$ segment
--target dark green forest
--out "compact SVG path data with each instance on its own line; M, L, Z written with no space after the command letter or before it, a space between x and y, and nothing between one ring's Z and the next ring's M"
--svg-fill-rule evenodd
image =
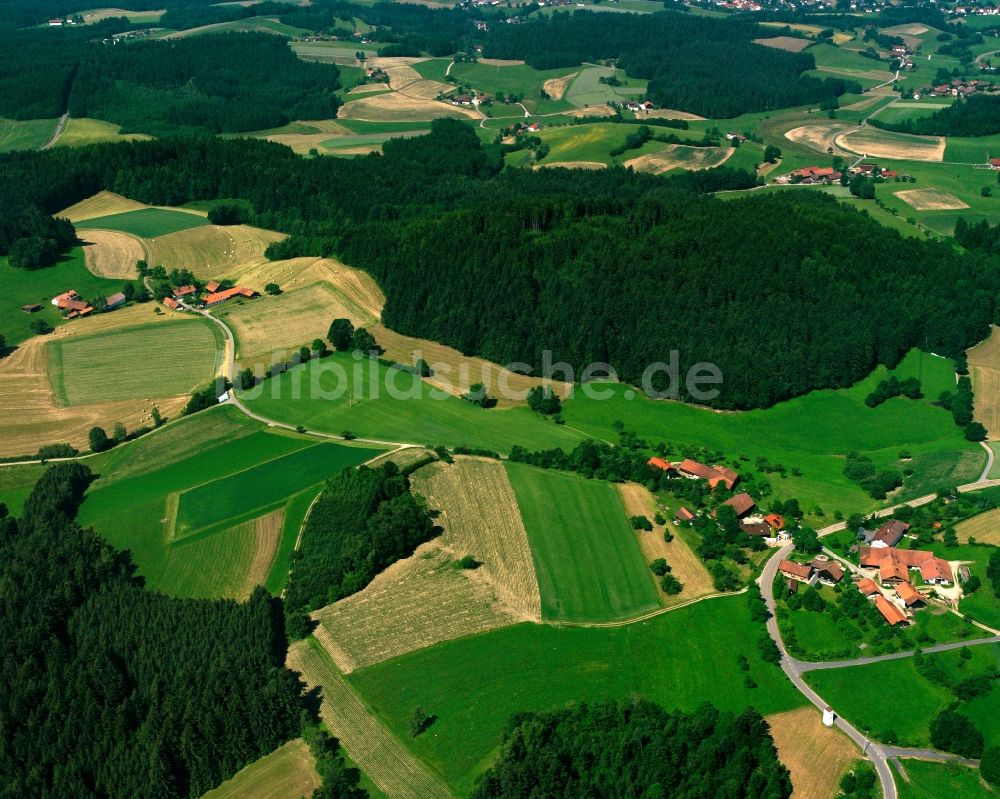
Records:
M816 65L810 52L792 53L754 44L752 39L775 34L773 30L733 19L720 20L672 12L649 15L613 14L577 11L532 19L524 24L494 26L485 41L484 55L497 58L519 58L539 69L576 66L582 62L610 59L632 76L649 80L648 95L655 104L715 118L817 102L861 89L856 83L837 79L819 79L802 74Z
M409 556L417 546L431 539L436 534L431 518L418 500L410 493L408 479L390 462L378 468L346 469L328 480L303 529L301 545L293 557L285 599L285 608L290 636L301 637L309 632L305 614L361 590L378 574L398 559Z
M521 714L510 719L496 763L481 777L472 799L557 799L584 797L603 799L788 799L792 789L789 773L779 761L767 722L751 708L738 715L722 713L707 704L692 713L668 712L646 700L632 703L581 704L575 708L542 714Z
M994 315L1000 272L992 256L961 253L944 243L907 239L827 196L804 192L752 195L723 203L704 192L755 185L754 176L721 168L661 178L621 170L500 170L499 151L481 145L469 126L440 119L429 136L386 142L384 155L351 160L298 158L285 148L261 141L170 140L0 157L0 199L11 212L0 226L0 252L7 252L21 238L47 234L33 229L48 214L105 189L151 204L179 204L196 199L238 198L250 202L250 223L293 234L269 251L273 258L334 254L374 275L387 295L384 323L406 334L430 338L500 362L524 361L538 371L545 349L580 372L589 362L609 362L626 381L641 383L645 368L678 352L680 377L697 362L714 362L725 376L718 398L702 400L721 408L763 407L817 388L849 386L881 363L893 367L910 347L923 347L953 357L985 336ZM659 393L671 387L662 372L648 386Z
M174 599L144 590L127 553L116 552L91 531L82 529L72 518L93 475L79 462L50 466L26 500L21 518L0 517L0 770L0 797L15 799L46 796L55 799L117 799L196 797L299 733L303 721L298 679L284 668L285 644L280 612L264 589L258 589L247 602Z
M925 135L974 137L991 135L1000 132L1000 97L983 95L974 95L966 99L960 99L952 105L940 109L929 116L889 123L875 118L869 119L869 123L876 127L897 132Z

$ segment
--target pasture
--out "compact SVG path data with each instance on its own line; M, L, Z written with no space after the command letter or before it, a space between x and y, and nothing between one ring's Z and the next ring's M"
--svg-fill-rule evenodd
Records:
M0 153L24 150L38 150L49 142L57 127L57 119L21 120L0 119Z
M761 662L755 638L746 634L752 625L745 596L709 600L664 614L644 622L612 628L575 627L523 624L441 644L350 674L347 679L373 711L460 795L467 795L477 774L491 762L509 717L517 712L555 710L573 702L644 697L671 709L693 710L704 700L737 713L750 704L766 715L802 706L804 701L777 667ZM417 705L438 718L428 733L414 740L408 734L409 721ZM746 656L756 688L748 689L736 658Z
M836 136L835 140L838 146L851 152L873 158L919 161L939 162L943 160L945 153L945 137L918 136L887 131L867 127Z
M286 743L271 753L247 766L221 785L203 795L200 799L299 799L309 795L323 783L316 769L314 759L305 741L300 738Z
M320 717L355 762L381 791L395 799L453 799L445 785L414 757L393 733L375 717L351 687L315 639L311 638L296 643L289 648L286 666L299 673L309 690L319 687L321 691Z
M188 393L210 380L217 370L221 361L219 335L212 324L199 319L145 325L104 332L96 335L57 339L48 344L49 373L56 401L65 405L77 405L115 400L173 396Z
M551 149L541 165L570 162L621 163L632 161L641 156L654 153L667 153L667 160L676 146L654 141L647 142L642 148L628 151L618 156L611 156L609 151L624 144L627 136L637 131L641 123L621 123L600 122L544 128L537 134ZM685 148L672 158L679 166L681 161L707 157L694 154L683 155L689 148ZM697 140L701 135L689 135L682 131L670 131L683 140ZM718 158L719 163L726 159Z
M319 624L314 634L339 669L346 673L442 642L514 624L520 620L498 600L492 584L481 570L456 569L455 560L463 554L446 549L442 542L433 541L422 546L410 557L397 562L381 573L365 589L311 614Z
M1000 134L990 136L976 137L948 137L945 152L945 160L952 162L976 164L985 164L992 158L1000 156Z
M412 374L366 358L360 361L346 353L339 353L297 366L249 391L241 392L241 399L254 411L272 419L336 434L346 430L364 438L430 445L485 447L506 453L515 444L543 447L571 447L584 438L582 434L544 419L524 407L486 410L430 386Z
M211 33L266 33L288 37L302 36L311 32L307 30L287 25L276 18L262 17L249 18L210 24L168 34L164 39L177 39Z
M435 462L418 469L411 477L412 490L426 499L429 507L440 512L436 522L445 528L441 540L458 557L470 554L482 564L476 571L492 584L502 602L523 619L539 621L541 617L541 599L530 544L513 489L503 464L497 460L456 456L454 464Z
M856 80L866 89L891 80L894 73L889 72L887 63L863 57L858 52L826 43L817 43L808 51L814 56L817 67L818 77L827 77L834 76Z
M304 479L273 479L280 487L262 489L259 482L271 461L313 446L333 447L322 468L310 475L316 486L328 473L369 460L374 450L334 444L315 445L314 440L288 433L271 432L229 407L221 406L180 421L106 456L98 471L100 478L90 487L80 512L81 524L89 525L116 547L130 550L147 587L180 596L216 596L237 594L252 578L277 593L283 587L290 555L305 510L315 493L302 492ZM170 498L207 483L213 484L225 492L243 491L243 505L229 504L234 515L178 542L170 538ZM256 520L280 510L284 513L278 542L279 517L274 515L257 524ZM221 493L220 502L227 499L232 493Z
M884 739L887 730L895 732L902 746L929 746L929 724L939 711L949 706L955 700L951 691L921 676L911 658L849 668L806 672L806 682L842 716L863 731L878 739ZM1000 662L1000 644L971 646L972 659L964 664L957 650L925 656L934 660L946 673L956 680L982 673ZM960 705L959 712L968 717L983 734L987 745L1000 743L1000 687L994 687L989 693ZM884 689L886 685L906 685L908 700L894 705L892 716L887 717L884 711Z
M1000 435L1000 327L994 326L988 338L967 352L970 375L973 381L975 418L986 427L992 439Z
M563 98L573 105L579 107L594 105L605 105L608 101L620 102L642 96L646 92L647 81L630 77L606 67L584 67L568 86ZM615 87L600 82L600 77L610 77L613 73L626 85Z
M5 257L0 257L0 280L4 288L0 295L0 335L4 336L7 346L13 346L35 335L30 327L31 321L41 318L53 326L64 324L62 315L50 302L53 297L73 287L83 297L105 296L121 290L121 280L112 281L95 275L86 267L83 249L76 247L50 267L34 270L14 268ZM31 314L20 311L21 305L40 304L43 309Z
M161 208L144 208L142 209L82 220L76 225L80 230L99 229L115 230L146 239L152 239L172 233L208 224L206 216L195 212Z
M797 799L829 799L837 794L839 780L860 754L857 748L849 738L837 729L823 726L819 710L810 706L768 716L767 720L781 761L790 771L793 787L793 796Z
M180 493L177 506L175 525L171 532L172 539L180 539L210 526L241 515L252 509L268 507L313 485L318 485L344 468L375 456L379 450L356 447L348 448L330 441L307 446L269 460L259 462L251 468L200 484Z
M134 24L149 24L157 22L165 10L151 10L135 11L119 8L100 8L97 9L79 12L83 17L84 24L94 24L110 18L124 17Z
M264 260L264 251L270 244L285 239L284 234L244 225L222 226L203 224L196 227L189 227L165 234L156 234L155 240L148 244L150 264L164 265L168 270L175 268L186 268L199 277L216 278L233 276L242 264Z
M761 456L772 462L800 468L802 475L769 480L778 498L797 497L810 518L818 505L828 517L837 509L846 513L873 508L877 503L843 475L843 456L852 449L869 454L879 466L897 465L900 448L907 448L914 457L914 474L903 490L904 497L921 495L925 467L940 470L942 459L954 465L946 480L959 484L976 479L986 458L980 447L966 441L948 413L926 400L893 399L872 410L863 400L889 372L882 366L850 389L816 391L764 410L722 414L678 403L650 400L623 385L592 385L564 404L563 415L568 425L600 439L617 441L615 422L624 421L626 429L651 442L669 441L671 458L680 459L688 446L701 446L724 451L737 470ZM955 384L951 361L913 350L892 373L901 379L912 375L921 380L925 397L932 399ZM818 525L824 519L812 517Z
M542 618L551 621L586 622L607 621L637 616L661 607L657 590L650 578L648 567L629 524L619 495L612 484L520 464L506 463L506 467L531 545L541 597Z
M85 262L89 271L99 277L122 280L132 280L138 278L136 262L146 257L146 250L142 242L131 235L114 231L94 230L82 235Z
M54 145L56 147L76 147L99 143L151 140L150 136L140 133L120 134L121 125L95 119L71 117Z
M775 37L761 38L753 40L756 44L795 53L800 52L810 46L813 42L809 40L796 37L784 36L777 36Z
M936 799L947 796L951 799L986 799L997 796L1000 792L981 779L978 769L952 763L943 763L906 758L898 762L906 776L897 777L896 782L899 799Z

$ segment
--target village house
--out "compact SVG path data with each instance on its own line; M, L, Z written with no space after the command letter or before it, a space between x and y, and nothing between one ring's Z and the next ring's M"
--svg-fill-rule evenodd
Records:
M877 548L892 547L896 546L910 528L910 524L896 520L889 520L881 525L876 531L870 542L870 546Z
M254 298L259 296L257 292L247 288L237 286L226 290L206 295L202 300L203 307L210 307L219 304L237 296L248 298Z
M817 558L809 563L816 573L818 581L826 585L831 586L835 585L843 580L844 574L844 570L841 564L834 560L821 559Z
M673 464L663 458L657 457L651 457L646 463L651 467L656 468L668 473L675 471Z
M782 530L785 526L785 520L780 514L771 513L764 517L764 521L774 530L777 531Z
M193 294L197 292L197 288L191 284L172 289L172 293L175 298L179 298Z
M735 141L739 143L743 143L747 141L746 137L740 134L733 132L727 132L724 137L729 141Z
M65 318L70 319L88 315L94 311L93 307L81 298L75 290L70 290L57 296L51 300L51 304L57 307L65 313Z
M924 582L937 585L950 585L954 583L954 578L950 564L946 561L935 556L932 552L923 550L902 550L885 547L860 547L860 567L878 569L879 579L883 584L897 584L910 581L908 571L919 571Z
M21 311L25 313L36 313L42 309L42 305L37 303L21 305Z
M779 572L788 578L807 584L811 584L816 581L814 571L810 565L798 563L785 559L779 563L778 568Z
M740 520L739 525L742 531L752 536L767 537L771 535L772 529L761 516L747 516Z
M178 310L181 304L171 297L165 297L162 303L172 310Z
M895 588L900 599L906 608L914 607L923 603L924 599L922 595L908 582L902 582Z
M909 624L909 620L901 610L882 595L880 594L875 597L874 601L876 609L880 612L890 626L896 626L902 624Z
M675 513L675 522L678 523L691 521L695 518L695 514L682 505Z
M872 580L868 578L861 578L856 584L857 588L866 598L870 598L881 593L881 592L877 584Z
M205 285L205 290L210 293L214 293L218 291L221 285L218 281L210 280Z
M118 292L105 298L105 306L106 310L111 310L121 306L126 303L126 298L124 292Z
M706 479L711 487L714 488L721 483L731 490L738 480L740 476L732 470L724 467L711 467L690 459L685 459L675 467L681 475L689 479Z

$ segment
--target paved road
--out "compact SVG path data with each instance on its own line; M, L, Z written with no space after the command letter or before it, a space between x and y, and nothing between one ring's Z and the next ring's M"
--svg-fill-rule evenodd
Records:
M833 669L869 665L882 662L909 658L916 654L915 650L911 650L878 656L856 658L852 660L813 662L795 660L789 656L789 660L796 664L797 669L800 673L811 671ZM936 645L924 648L919 651L925 654L930 654L979 645L1000 643L1000 636L989 637Z
M979 478L979 482L987 482L994 465L995 457L994 450L985 442L980 442L981 446L987 451L987 462Z
M40 149L44 151L53 147L58 139L64 131L70 114L66 111L59 120L52 136Z

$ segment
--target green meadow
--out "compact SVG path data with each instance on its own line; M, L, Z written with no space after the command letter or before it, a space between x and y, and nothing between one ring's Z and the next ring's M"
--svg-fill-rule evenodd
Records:
M953 763L944 763L911 759L904 759L900 763L906 773L908 779L896 779L899 799L938 799L943 796L952 799L983 799L1000 794L997 790L991 787L982 780L978 769Z
M897 456L905 448L914 458L914 473L903 486L903 497L918 496L924 485L924 467L940 472L942 458L953 465L948 483L960 484L977 478L986 458L980 447L967 441L948 413L929 401L954 385L953 365L947 359L914 350L891 372L902 379L911 376L920 378L926 400L893 399L874 409L865 406L864 399L889 372L883 366L851 388L816 391L766 409L726 414L675 402L651 400L624 385L592 384L588 388L605 393L606 399L588 398L578 389L574 398L563 405L567 425L607 441L617 441L616 422L650 442L667 442L670 457L680 458L689 447L700 446L723 451L731 459L747 457L747 469L760 456L802 471L800 476L768 477L777 498L797 497L807 513L819 506L829 518L836 509L846 513L873 509L878 503L843 475L844 456L853 449L870 455L877 465L903 467Z
M32 490L35 484L47 467L39 464L28 464L24 465L10 465L0 467L0 502L7 506L10 515L19 516L25 500Z
M613 149L623 145L628 135L637 131L642 122L628 123L596 122L598 123L573 124L544 128L536 134L550 147L549 153L541 163L546 164L564 162L588 161L609 164L620 164L639 156L661 151L667 146L663 142L649 141L641 147L615 156L610 154ZM697 142L702 138L702 134L681 130L652 128L654 135L674 134L683 142ZM507 155L506 162L513 165L523 165L520 161L526 161L527 150ZM763 152L754 146L748 146L747 155Z
M219 407L180 421L88 463L100 477L90 486L79 514L81 524L92 527L117 548L129 550L149 588L181 596L220 596L232 588L246 572L253 549L253 532L248 523L267 512L285 508L285 520L280 545L266 583L270 590L281 591L298 527L313 496L302 497L309 478L315 486L339 469L366 461L375 453L372 449L330 443L323 467L294 481L270 476L275 486L261 484L270 461L317 446L314 439L283 432L270 431L231 408ZM180 540L170 539L170 497L208 483L219 487L218 501L231 515ZM242 492L243 504L233 498Z
M210 380L215 373L220 360L221 341L215 325L202 319L135 326L87 336L52 341L48 345L48 371L56 400L65 406L135 398L172 396L187 393ZM115 375L113 382L106 379L109 371Z
M346 467L375 456L380 450L355 447L348 448L331 442L324 442L303 448L261 463L249 469L201 484L182 493L179 499L174 537L179 539L193 532L246 513L249 508L264 508L283 500L310 486L321 483Z
M988 162L990 158L1000 157L1000 134L990 136L974 137L947 137L945 153L945 161L980 164ZM991 172L986 174L992 176Z
M952 692L943 686L929 681L919 673L913 657L863 666L806 672L806 681L841 715L864 732L884 741L886 731L896 733L900 746L930 746L929 725L936 714L956 701ZM1000 644L970 646L971 660L963 661L958 650L924 656L935 661L950 678L955 681L981 674L991 667L1000 666ZM959 705L958 711L969 719L983 734L987 745L1000 744L1000 687L995 687L986 694ZM905 686L906 701L893 704L891 713L886 714L885 699L886 686Z
M627 520L625 510L617 491L611 484L521 464L507 463L506 467L529 538L541 595L543 619L562 621L605 621L636 616L660 607L659 600L645 561Z
M131 234L141 238L151 238L209 224L207 218L196 214L167 209L147 208L87 220L77 223L76 227L83 230L90 229L109 229Z
M565 100L575 106L604 105L608 102L620 102L644 96L648 81L629 77L619 70L615 71L616 76L627 85L615 87L600 82L600 77L609 77L612 71L604 67L583 67L570 84L564 96Z
M544 99L541 95L544 82L549 79L559 78L580 71L578 67L546 70L537 70L525 64L504 66L463 62L453 65L450 75L460 83L469 85L483 92L494 96L500 93L507 95L516 94L532 114L544 114L571 109L574 105L565 97L560 100ZM426 77L441 81L445 80L443 70L428 69L428 65L437 65L436 61L414 65L415 69ZM491 113L500 116L498 105L491 107Z
M0 119L0 153L5 152L24 150L38 150L50 140L56 129L57 123L56 119L18 120Z
M483 447L506 453L515 444L542 448L563 447L571 449L585 435L545 420L525 407L485 410L454 396L444 395L408 372L390 369L385 364L367 359L356 361L352 355L339 353L295 367L280 376L263 381L257 388L239 395L253 411L271 419L337 435L347 430L362 438L435 445ZM395 398L388 393L387 382L394 387Z
M64 323L60 311L50 304L53 297L70 289L74 289L85 298L109 295L121 290L123 282L97 277L86 268L82 248L76 247L52 266L35 270L28 270L12 267L6 258L0 258L0 282L4 286L0 296L0 334L5 338L7 346L12 346L34 336L29 324L38 319L42 319L52 326ZM21 305L41 304L42 310L30 314L20 311Z
M566 627L526 624L444 643L352 673L348 679L365 701L418 756L441 774L460 796L468 795L476 775L491 763L508 719L517 712L555 710L574 702L645 697L668 708L693 709L705 701L735 713L750 705L767 714L803 706L804 700L776 667L760 661L756 638L764 628L751 622L745 595L706 601L635 624L612 628ZM414 709L419 706L437 719L427 732L414 740L407 731ZM756 688L749 688L736 658L746 656Z

